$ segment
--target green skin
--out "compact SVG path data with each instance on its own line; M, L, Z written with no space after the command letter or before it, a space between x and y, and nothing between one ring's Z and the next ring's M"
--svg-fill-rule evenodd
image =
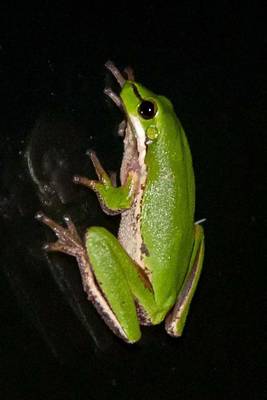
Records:
M135 82L128 80L123 85L120 95L127 121L125 149L121 172L121 186L116 187L102 167L94 153L90 154L100 180L96 181L80 177L75 177L75 182L85 185L96 192L104 211L110 214L122 213L122 220L118 240L103 227L90 227L85 234L85 245L80 241L73 224L67 219L68 229L64 229L42 214L37 215L41 220L52 228L59 238L58 242L45 246L50 251L60 251L76 256L79 265L85 291L111 329L126 342L132 343L138 341L141 336L140 325L159 324L167 316L165 325L168 333L173 336L181 336L190 304L197 285L202 266L204 251L204 236L202 226L194 223L195 189L194 175L190 150L185 134L169 100L164 97L156 95ZM145 118L141 115L139 106L144 100L153 101L156 111L152 118ZM77 241L76 247L66 242L66 237L69 233ZM129 144L129 140L134 144L133 148Z

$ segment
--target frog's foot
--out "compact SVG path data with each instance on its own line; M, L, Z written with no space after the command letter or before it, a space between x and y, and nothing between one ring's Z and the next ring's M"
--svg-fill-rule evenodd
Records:
M68 254L77 258L85 257L85 252L82 241L78 234L74 224L69 217L65 216L64 220L68 228L63 227L48 217L41 211L36 214L35 218L51 228L56 235L58 239L55 243L48 243L44 245L44 249L49 252L60 252Z
M75 226L69 217L64 217L67 228L63 227L48 217L42 212L38 212L35 218L51 228L56 235L58 239L56 242L44 245L44 249L49 252L60 252L68 254L75 257L78 263L84 290L87 294L88 300L92 302L96 309L110 329L119 337L128 342L127 336L118 321L106 298L103 294L99 285L94 275L92 267L85 247L76 230Z
M80 184L89 188L96 192L98 198L101 206L104 212L109 215L115 215L120 213L127 209L129 209L133 203L138 184L138 175L136 171L129 171L127 178L124 184L116 188L116 178L113 173L110 177L105 171L95 153L91 149L88 153L95 168L99 180L93 180L80 176L74 176L73 180L75 184Z
M102 166L99 160L94 151L88 149L87 154L90 158L94 166L96 173L98 177L99 181L89 179L85 177L77 176L73 176L73 181L74 183L83 185L97 192L100 186L103 186L107 188L113 185L111 179L107 173Z
M202 227L198 223L195 226L195 241L191 258L188 272L183 284L182 288L178 297L175 305L173 309L166 319L165 326L167 333L173 336L181 336L189 309L200 275L202 268L204 253L204 235Z

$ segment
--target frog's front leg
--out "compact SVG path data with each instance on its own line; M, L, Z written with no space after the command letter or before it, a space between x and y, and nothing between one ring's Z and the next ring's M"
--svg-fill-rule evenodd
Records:
M130 170L128 173L127 178L124 184L118 187L115 186L114 181L106 172L103 168L99 160L96 155L93 151L89 151L88 153L95 168L99 181L89 179L85 177L77 176L73 178L74 183L83 185L95 191L99 199L102 208L104 212L111 215L120 213L124 210L130 208L133 202L137 187L138 181L138 176L137 172Z
M73 256L77 259L82 279L84 289L88 296L88 299L93 302L97 310L107 324L115 334L123 339L127 342L133 343L139 340L141 335L138 317L136 307L136 301L148 315L152 315L156 313L157 309L151 287L139 268L131 259L114 236L104 228L98 227L92 227L87 230L85 237L85 246L79 237L74 225L69 218L64 218L68 228L64 228L56 223L41 212L36 215L36 218L51 228L55 233L59 241L45 245L46 251L59 251Z
M186 319L193 296L198 283L202 267L204 255L204 233L203 228L199 225L195 223L195 239L193 249L189 266L188 272L186 276L175 305L173 309L166 319L165 323L165 327L168 334L172 336L181 336L182 334Z

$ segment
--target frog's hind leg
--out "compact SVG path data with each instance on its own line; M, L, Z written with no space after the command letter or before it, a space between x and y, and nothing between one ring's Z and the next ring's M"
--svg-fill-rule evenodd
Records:
M165 326L167 333L173 336L181 336L189 309L195 290L197 286L201 271L203 262L204 252L204 234L203 229L200 225L196 224L195 227L195 240L189 267L188 272L185 279L175 305L173 309L166 319Z
M46 251L56 251L65 253L74 256L78 263L81 275L84 290L87 294L88 298L92 302L103 319L113 332L127 342L133 343L140 339L141 334L137 309L143 309L146 316L155 315L157 311L157 306L154 299L153 290L149 281L142 271L128 255L116 238L104 228L100 227L90 227L87 231L85 237L85 245L81 240L74 225L69 218L65 218L66 228L59 225L40 211L36 216L38 220L47 225L52 229L58 238L56 242L45 245Z
M53 243L49 243L44 246L44 250L51 252L60 252L68 254L75 257L78 263L84 289L89 299L94 305L98 312L112 331L118 336L127 342L135 341L140 338L140 329L136 318L136 326L132 337L129 336L115 315L106 297L104 296L100 285L95 278L94 272L85 247L77 232L75 227L70 218L66 217L64 218L67 228L61 226L41 212L36 214L36 219L37 219L51 228L59 239ZM124 300L127 303L132 303L132 310L133 318L136 312L133 301L127 286L125 290L125 279L120 279L124 277L116 276L116 280L122 280L120 287L124 286L124 290L126 293ZM106 269L110 267L110 261L106 260L107 264ZM114 291L116 293L117 283L115 280ZM110 270L110 277L115 277Z
M110 307L116 316L122 329L126 336L125 340L132 343L140 339L141 335L138 311L138 306L142 307L147 315L154 315L157 309L152 288L147 278L142 271L129 256L113 234L104 228L100 227L92 227L87 230L85 239L85 243L90 264L97 282Z

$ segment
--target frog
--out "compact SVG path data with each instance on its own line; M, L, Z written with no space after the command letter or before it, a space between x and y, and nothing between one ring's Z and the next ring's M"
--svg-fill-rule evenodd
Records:
M82 285L88 299L113 333L127 343L137 343L141 337L141 326L157 325L164 321L166 332L175 338L182 335L191 302L197 286L203 265L205 243L203 226L194 220L195 208L195 180L191 152L185 132L170 100L163 96L155 94L140 83L136 82L133 70L128 67L122 72L109 60L105 65L116 80L120 89L119 94L107 87L104 91L121 110L124 117L118 132L123 138L123 153L120 171L120 182L118 186L112 176L106 172L95 152L91 149L88 153L97 175L97 180L77 175L73 177L73 182L94 191L104 212L109 215L120 214L121 218L117 236L100 226L92 226L87 229L83 238L79 235L75 225L69 216L64 216L64 225L56 222L40 210L35 218L53 230L58 240L44 245L45 251L65 253L76 258L81 277Z

